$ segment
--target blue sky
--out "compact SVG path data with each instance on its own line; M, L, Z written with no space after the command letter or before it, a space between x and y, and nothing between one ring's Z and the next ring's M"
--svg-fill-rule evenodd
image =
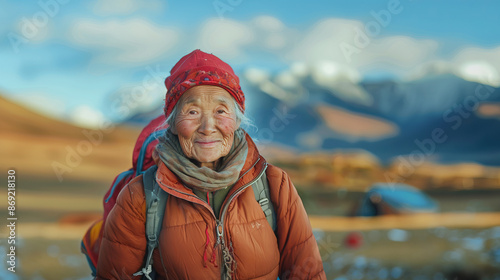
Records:
M487 77L491 83L498 86L500 67L500 1L421 1L417 0L361 1L260 1L238 0L202 1L118 0L80 1L72 0L0 1L0 62L0 91L6 96L54 117L64 118L83 125L92 125L104 118L119 119L110 104L118 100L129 103L132 110L154 106L165 92L162 80L176 61L185 54L197 48L214 53L232 65L240 76L246 77L247 69L257 69L262 73L288 73L303 68L328 78L343 77L352 82L368 79L415 79L431 73L448 71L468 79L482 81ZM361 44L363 34L366 40Z

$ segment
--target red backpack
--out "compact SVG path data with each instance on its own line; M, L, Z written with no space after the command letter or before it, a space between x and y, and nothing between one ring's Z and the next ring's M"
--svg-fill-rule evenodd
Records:
M155 164L152 158L153 151L158 142L157 138L164 133L167 126L165 124L165 116L161 115L150 122L141 132L138 138L133 151L133 167L128 170L121 173L116 177L103 199L103 209L104 207L103 217L92 224L83 237L81 244L81 252L85 255L94 276L95 276L99 253L100 246L105 223L109 213L114 206L118 195L123 188L135 177L143 173L149 168Z

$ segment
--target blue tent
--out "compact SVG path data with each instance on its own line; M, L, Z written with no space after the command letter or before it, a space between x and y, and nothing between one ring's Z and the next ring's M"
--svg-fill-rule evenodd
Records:
M356 212L356 216L374 216L390 214L416 213L429 212L435 212L439 209L437 203L430 198L420 190L407 184L395 184L379 183L372 186L366 194Z

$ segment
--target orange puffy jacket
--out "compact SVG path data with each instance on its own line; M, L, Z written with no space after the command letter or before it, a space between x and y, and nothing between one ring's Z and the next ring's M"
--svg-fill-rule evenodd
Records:
M233 254L236 264L233 275L234 279L283 279L326 279L317 245L306 213L301 200L287 174L276 166L268 165L266 173L269 184L271 198L277 217L277 229L274 233L248 184L259 175L267 163L259 153L251 138L247 135L249 149L246 161L242 171L243 176L233 187L228 194L222 206L223 233L225 244L233 248ZM159 239L159 247L153 252L153 265L159 279L221 279L221 257L216 245L217 235L216 219L211 207L195 195L192 190L184 186L172 172L162 162L158 161L157 181L162 189L169 193L162 229ZM146 252L145 224L146 214L145 198L141 175L130 182L120 193L116 204L110 213L104 230L97 270L97 279L142 279L131 275L142 268Z

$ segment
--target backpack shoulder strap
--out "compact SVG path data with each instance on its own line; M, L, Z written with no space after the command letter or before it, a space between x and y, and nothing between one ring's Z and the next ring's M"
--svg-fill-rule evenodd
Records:
M143 170L144 160L146 158L146 154L149 144L154 141L158 139L158 137L162 135L166 130L167 129L161 129L153 132L147 137L141 147L137 161L136 172L135 176L137 176L146 171Z
M276 215L272 201L270 196L269 185L265 171L262 175L252 186L256 200L260 205L265 215L268 222L274 231L276 231Z
M143 279L152 279L150 275L153 271L152 266L152 256L154 249L158 247L158 238L161 230L166 204L169 194L161 189L156 181L156 175L157 167L155 164L143 173L143 182L146 200L146 223L145 225L147 241L146 260L142 269L134 274L134 276L143 275Z

